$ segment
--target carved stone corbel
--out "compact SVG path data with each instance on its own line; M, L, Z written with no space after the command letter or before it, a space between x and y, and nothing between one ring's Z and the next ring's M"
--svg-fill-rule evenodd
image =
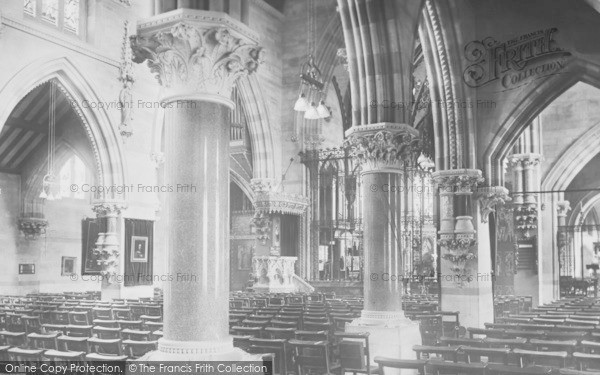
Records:
M482 187L478 188L477 193L477 197L479 201L480 205L480 209L481 217L482 222L487 223L490 214L496 212L496 206L503 204L510 201L511 199L509 195L508 189L502 186L495 186L491 187Z

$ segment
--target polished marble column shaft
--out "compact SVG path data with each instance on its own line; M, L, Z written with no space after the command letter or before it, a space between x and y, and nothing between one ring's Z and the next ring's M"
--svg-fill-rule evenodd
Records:
M147 355L144 359L163 360L233 360L246 358L242 351L234 348L228 332L229 254L229 153L230 111L234 104L230 99L233 87L239 78L254 73L263 59L262 49L256 44L253 32L244 25L231 19L224 13L179 9L139 23L137 35L131 38L134 61L138 63L147 62L161 86L160 101L165 107L165 138L166 224L168 228L169 280L165 283L164 322L164 336L158 342L158 351Z
M172 280L166 283L165 298L164 340L223 342L230 339L228 332L228 316L222 312L228 311L229 271L229 107L220 103L193 101L174 102L172 108L165 109L165 182L173 190L168 193L166 208L169 219L169 274Z
M347 140L345 145L361 165L361 180L364 250L364 308L359 318L346 326L346 332L366 332L370 334L371 357L384 356L395 358L408 358L413 355L412 347L422 343L418 324L407 319L402 311L403 271L402 250L410 251L401 245L402 233L401 218L405 211L402 206L407 204L405 197L406 187L403 183L403 175L406 166L414 164L414 155L418 140L418 131L405 124L380 123L353 127L346 132Z
M402 198L404 194L401 169L394 173L373 171L362 175L361 192L362 196L364 231L363 235L364 247L364 310L369 311L392 311L401 313L402 309L403 280L403 271L401 235Z

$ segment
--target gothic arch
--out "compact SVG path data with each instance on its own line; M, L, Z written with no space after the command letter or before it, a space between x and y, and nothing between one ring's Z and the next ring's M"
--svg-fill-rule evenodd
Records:
M242 102L247 115L248 127L253 154L253 178L278 178L277 171L280 164L278 148L280 146L274 138L271 128L266 102L259 82L255 74L250 76L237 80L237 85Z
M460 69L461 64L460 60L461 52L451 14L450 4L431 0L426 0L423 8L419 30L419 34L426 66L432 103L457 103L466 97ZM434 129L436 164L438 170L469 168L476 168L476 130L466 109L462 106L445 105L441 106L433 104L432 109L432 116L434 123Z
M566 190L568 186L571 182L581 171L599 152L597 147L600 142L600 122L587 131L578 139L564 152L546 175L542 183L542 190Z
M526 87L527 91L514 100L515 104L511 113L503 123L498 125L498 129L491 143L485 151L483 163L484 176L491 185L503 185L502 161L509 152L511 147L520 135L525 127L546 107L569 88L580 81L600 88L600 66L590 62L575 58L565 66L565 74L553 75L547 79L535 81Z
M231 182L234 182L244 193L250 200L254 205L255 200L255 196L250 184L247 180L240 176L234 171L230 169L230 176Z
M586 202L582 204L575 204L569 216L568 225L570 226L574 226L577 228L581 228L581 220L585 218L600 202L600 193L597 191L592 191L587 194L581 198L580 202Z
M125 168L120 139L105 110L81 105L85 100L98 103L102 101L94 89L77 68L67 57L58 57L60 58L40 59L35 61L26 66L14 75L0 90L0 101L4 104L0 110L0 131L6 122L12 111L22 98L37 87L51 80L57 82L58 86L72 104L72 107L82 122L93 152L96 170L96 182L100 185L113 186L125 185ZM120 198L112 193L108 193L113 195L95 197L100 200L112 200Z

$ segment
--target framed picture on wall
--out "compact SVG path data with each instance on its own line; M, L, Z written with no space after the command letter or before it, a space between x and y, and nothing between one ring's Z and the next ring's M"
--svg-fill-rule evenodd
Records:
M19 274L35 274L35 264L19 264Z
M76 257L70 257L64 256L62 257L61 268L61 276L69 276L75 274L75 267Z
M148 237L142 236L132 236L131 241L131 256L130 258L131 262L144 263L148 262Z
M252 263L253 249L250 245L246 244L242 245L238 245L237 248L238 266L238 270L250 270L252 267Z

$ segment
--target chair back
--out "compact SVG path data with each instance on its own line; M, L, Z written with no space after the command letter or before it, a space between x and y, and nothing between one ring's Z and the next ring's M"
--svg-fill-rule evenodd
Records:
M120 338L120 334L121 332L120 328L111 327L95 326L93 328L93 335L101 339L116 339Z
M338 342L338 346L340 361L342 372L349 371L357 371L366 373L370 375L371 372L370 367L369 340L369 334L336 333L335 337Z
M386 373L385 368L400 369L414 369L418 371L419 375L425 375L425 367L428 361L422 360L398 359L379 356L374 358L375 363L377 363L379 370L379 375L385 375Z
M123 345L125 354L131 358L137 359L149 352L157 349L157 341L144 341L128 340L124 340Z
M30 348L43 349L58 349L57 341L58 333L46 334L32 333L27 336L28 345Z
M38 316L22 316L22 321L25 331L27 334L32 333L40 333L41 331L41 324L40 317Z
M132 318L132 313L130 309L128 308L114 308L112 309L113 319L116 320L131 320Z
M274 363L277 369L276 373L281 374L285 374L287 371L287 347L286 349L287 340L281 339L266 339L250 338L250 347L246 350L250 353L259 354L266 354L270 353L274 354Z
M294 338L296 329L294 328L284 328L272 327L268 327L264 330L269 339L282 339L289 340Z
M432 314L430 315L417 315L415 318L419 320L421 324L419 326L423 345L435 345L439 338L443 336L443 327L442 318L440 314Z
M122 339L107 339L91 338L87 340L88 344L88 353L95 353L103 355L123 355L122 344Z
M43 360L42 355L44 351L41 349L31 349L15 348L11 348L7 350L7 353L10 361L17 362L20 364L24 363L39 362Z
M68 313L68 323L72 325L90 325L90 321L89 316L87 312L82 312L72 311Z
M536 365L562 367L566 367L566 360L569 354L565 351L538 351L518 349L514 349L512 352L518 356L521 367Z
M113 320L112 312L110 308L98 307L96 307L92 309L92 318L94 319L109 320Z
M139 341L137 342L146 341L150 341L150 339L151 331L135 330L127 329L123 329L121 332L121 338L124 340Z
M289 340L289 344L292 350L293 360L297 367L298 375L303 375L309 373L317 372L327 374L332 373L331 368L329 352L327 343L324 341Z

